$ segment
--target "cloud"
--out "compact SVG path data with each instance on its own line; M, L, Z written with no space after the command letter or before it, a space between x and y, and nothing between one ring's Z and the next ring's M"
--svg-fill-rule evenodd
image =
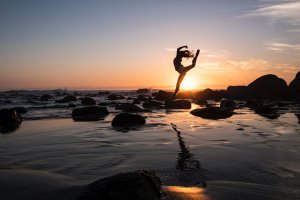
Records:
M284 22L293 25L300 25L300 1L293 1L289 0L289 1L285 0L277 1L271 1L267 0L269 1L261 1L261 5L257 9L250 12L243 16L250 17L255 16L266 17L271 20L271 22L275 23L278 22Z
M166 51L176 51L176 49L174 48L165 48Z
M300 44L292 44L284 43L272 42L269 42L265 43L268 49L275 51L281 51L279 52L283 51L290 50L296 51L300 51Z

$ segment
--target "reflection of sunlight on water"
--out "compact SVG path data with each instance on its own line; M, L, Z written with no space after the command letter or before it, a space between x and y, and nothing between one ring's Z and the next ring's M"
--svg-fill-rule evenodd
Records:
M275 132L280 134L284 134L293 133L294 130L288 127L284 126L277 126L279 127L275 127Z
M165 191L167 194L168 199L176 199L178 200L183 199L187 200L188 199L192 199L199 200L197 199L205 200L209 200L210 198L205 194L205 190L204 188L196 187L190 187L172 186L167 186L166 188L165 186Z

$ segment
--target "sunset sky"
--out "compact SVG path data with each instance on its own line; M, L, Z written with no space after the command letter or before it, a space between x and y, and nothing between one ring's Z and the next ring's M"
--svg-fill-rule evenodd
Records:
M261 75L273 73L286 80L288 85L300 68L300 1L290 0L210 0L113 0L109 1L99 0L0 0L0 90L13 89L46 89L65 88L72 89L135 88L146 87L171 89L175 87L178 74L174 69L172 61L176 53L175 49L179 46L188 45L191 50L201 49L197 66L187 74L186 79L194 88L225 88L230 85L246 85ZM184 63L190 63L191 59Z

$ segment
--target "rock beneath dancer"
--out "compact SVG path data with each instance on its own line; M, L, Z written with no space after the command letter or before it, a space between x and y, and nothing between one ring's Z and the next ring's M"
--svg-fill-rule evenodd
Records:
M178 93L180 86L181 82L182 82L185 76L188 71L195 67L198 56L200 52L200 50L198 49L195 56L194 56L192 52L188 50L181 50L184 48L189 48L186 46L182 46L177 49L177 54L173 61L175 68L175 69L179 74L178 80L177 81L176 88L173 95L173 99L175 99L177 93ZM182 62L182 58L192 58L193 56L192 64L188 66L184 67L181 63Z

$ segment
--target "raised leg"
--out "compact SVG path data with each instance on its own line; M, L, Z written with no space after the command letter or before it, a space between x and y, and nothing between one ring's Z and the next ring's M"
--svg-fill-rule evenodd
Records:
M175 91L174 92L172 99L175 99L177 93L178 93L180 86L180 85L184 78L186 74L187 73L181 73L178 78Z
M186 67L185 68L185 72L187 72L196 66L196 62L200 52L200 50L198 49L195 56L192 61L192 65L190 65Z

